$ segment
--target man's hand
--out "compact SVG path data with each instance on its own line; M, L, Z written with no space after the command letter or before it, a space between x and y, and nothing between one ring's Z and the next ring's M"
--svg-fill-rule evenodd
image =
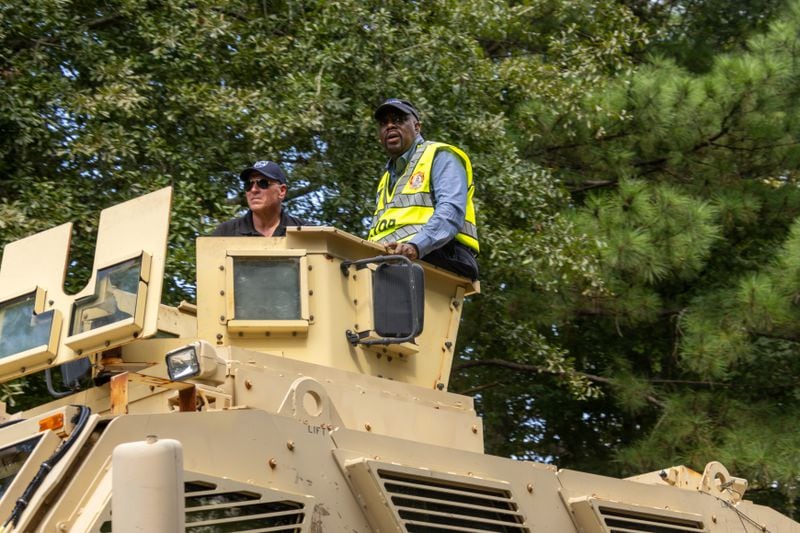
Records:
M418 258L418 252L417 247L413 244L407 243L389 242L385 247L387 253L395 255L401 255L411 260L414 260Z

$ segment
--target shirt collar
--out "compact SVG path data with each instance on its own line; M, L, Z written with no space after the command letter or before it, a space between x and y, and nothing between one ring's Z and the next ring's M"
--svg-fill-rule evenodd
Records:
M417 135L414 142L410 148L396 159L393 166L391 157L386 164L386 170L391 173L393 169L395 174L404 172L406 166L416 150L418 146L424 142L422 135Z

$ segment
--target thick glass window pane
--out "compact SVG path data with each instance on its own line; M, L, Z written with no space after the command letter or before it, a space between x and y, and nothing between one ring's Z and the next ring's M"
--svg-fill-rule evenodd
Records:
M74 305L70 336L95 329L133 316L135 312L135 306L139 285L141 266L141 256L98 271L94 294L80 299Z
M52 310L36 315L34 314L35 292L0 304L0 359L39 346L48 344L50 337L54 313Z
M236 257L234 261L234 320L288 320L301 318L299 264L299 258L288 258Z
M4 495L10 485L40 440L40 436L35 437L0 450L0 498Z

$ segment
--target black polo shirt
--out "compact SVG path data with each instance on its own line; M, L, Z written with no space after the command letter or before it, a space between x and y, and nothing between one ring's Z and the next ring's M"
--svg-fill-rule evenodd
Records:
M253 222L253 213L249 209L246 214L241 217L224 222L218 225L211 235L214 236L262 236L262 234L255 230ZM282 207L279 224L271 235L275 237L286 236L286 226L303 226L308 224L305 221L290 214Z

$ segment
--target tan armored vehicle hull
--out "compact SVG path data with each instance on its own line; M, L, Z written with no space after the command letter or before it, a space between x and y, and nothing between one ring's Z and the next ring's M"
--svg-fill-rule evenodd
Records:
M6 467L0 479L2 531L324 532L637 532L800 531L800 525L770 509L745 500L747 483L712 461L701 474L679 466L622 480L485 455L481 422L470 398L446 392L463 298L478 289L468 281L426 265L420 271L396 259L379 259L380 248L332 228L291 229L285 238L201 238L198 242L197 304L170 308L159 304L165 254L170 191L166 189L116 207L101 216L94 278L83 292L70 296L62 292L70 228L57 228L5 247L0 277L0 380L87 359L100 384L6 419L0 430L0 454Z

